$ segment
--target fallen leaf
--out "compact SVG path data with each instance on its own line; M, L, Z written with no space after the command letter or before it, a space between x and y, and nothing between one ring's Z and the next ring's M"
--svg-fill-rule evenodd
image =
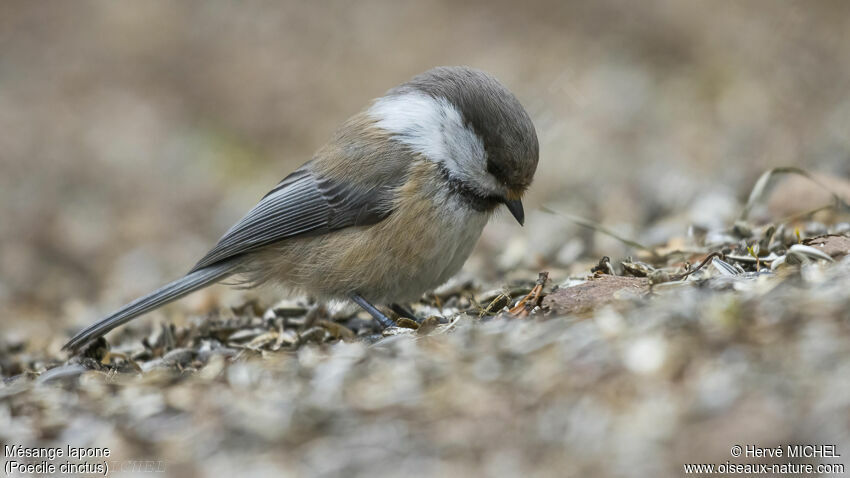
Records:
M592 310L615 300L618 292L627 291L640 295L647 293L649 289L649 280L645 278L605 275L594 277L586 282L575 286L557 290L546 297L543 302L544 308L555 314L579 314Z
M842 257L850 254L850 237L842 235L826 235L809 239L803 242L804 244L817 248L828 255L834 258Z

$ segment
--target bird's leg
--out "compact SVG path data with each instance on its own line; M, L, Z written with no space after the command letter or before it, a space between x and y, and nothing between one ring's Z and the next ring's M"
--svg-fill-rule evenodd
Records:
M380 311L373 305L357 293L353 293L350 298L371 315L384 329L395 325L393 321Z
M415 312L408 306L395 303L390 304L390 309L397 313L401 317L405 317L413 320L421 324L425 320L415 314Z

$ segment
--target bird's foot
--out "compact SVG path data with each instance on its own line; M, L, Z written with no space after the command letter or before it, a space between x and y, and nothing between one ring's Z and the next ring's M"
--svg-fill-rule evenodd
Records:
M394 303L390 305L390 309L401 317L409 318L420 324L425 320L416 314L409 306Z
M395 323L368 301L358 294L355 293L351 295L351 300L353 301L366 311L384 328L395 326Z

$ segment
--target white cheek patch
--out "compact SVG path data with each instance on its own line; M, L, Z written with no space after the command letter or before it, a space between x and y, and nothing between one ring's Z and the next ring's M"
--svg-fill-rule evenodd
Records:
M481 138L464 124L458 109L447 100L441 98L437 99L423 93L413 92L397 95L383 97L375 101L367 113L377 121L377 126L393 134L394 138L432 161L443 164L453 175L470 181L483 189L492 190L499 187L495 180L486 171L486 154Z

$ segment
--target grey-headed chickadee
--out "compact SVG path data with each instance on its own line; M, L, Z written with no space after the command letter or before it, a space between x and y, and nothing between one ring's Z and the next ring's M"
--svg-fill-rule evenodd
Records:
M73 350L140 315L208 285L234 275L250 286L272 282L325 299L351 299L367 311L385 327L393 323L373 305L409 302L446 281L461 268L495 209L503 203L521 225L525 218L520 198L531 183L538 161L538 142L533 123L515 96L488 73L465 67L438 67L417 76L374 101L368 109L350 118L312 159L284 179L222 237L186 276L130 303L77 334L64 348Z

